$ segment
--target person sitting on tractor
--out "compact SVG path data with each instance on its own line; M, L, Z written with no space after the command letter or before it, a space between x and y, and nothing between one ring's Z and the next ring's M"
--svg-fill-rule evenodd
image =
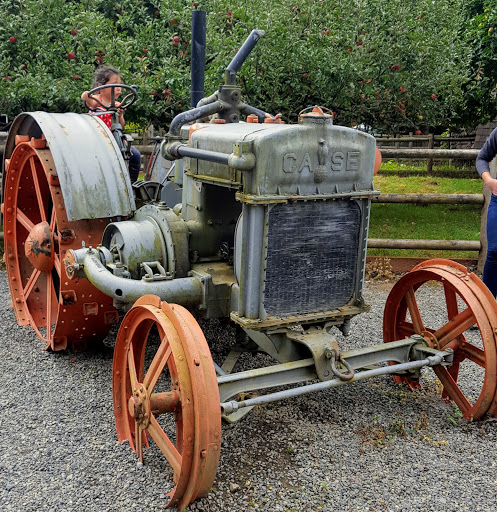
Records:
M83 92L81 98L92 113L96 113L111 130L117 119L120 124L120 131L124 128L125 122L123 114L124 109L132 103L136 97L136 91L132 92L121 102L116 101L120 95L122 90L117 84L121 85L123 82L118 69L110 66L100 66L96 71L92 90ZM141 154L136 148L129 146L130 155L129 158L129 172L132 183L137 181L140 170L141 162ZM133 100L125 105L123 103L127 97L134 94ZM129 85L123 87L129 89Z

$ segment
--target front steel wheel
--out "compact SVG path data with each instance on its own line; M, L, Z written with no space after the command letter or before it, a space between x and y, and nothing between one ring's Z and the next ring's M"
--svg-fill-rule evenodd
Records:
M478 277L471 273L463 266L449 260L437 259L423 262L399 280L390 292L385 307L383 323L384 342L400 340L415 334L422 336L430 346L441 350L449 348L454 349L454 361L450 367L434 366L433 369L441 384L443 398L454 401L466 420L479 419L492 408L497 389L497 316L495 300ZM406 376L395 376L396 381L415 387L417 382ZM478 330L468 330L475 324Z

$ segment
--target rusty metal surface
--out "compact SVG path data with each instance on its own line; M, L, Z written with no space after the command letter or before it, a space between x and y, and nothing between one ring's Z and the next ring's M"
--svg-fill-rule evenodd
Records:
M11 294L17 321L21 325L30 325L39 337L47 343L47 349L61 350L67 347L82 348L89 341L103 338L118 318L111 299L96 290L87 280L69 281L61 272L61 263L67 251L81 246L81 241L98 244L106 223L103 219L87 221L68 222L64 200L55 166L49 149L43 149L44 141L40 139L26 142L20 142L13 153L6 171L3 209L4 223L6 266Z
M110 131L99 118L85 114L68 113L60 114L52 114L44 112L24 113L15 119L6 146L6 158L10 158L15 146L15 137L21 135L38 138L43 134L51 152L64 198L68 221L87 219L106 218L116 216L127 216L136 209L127 168L116 142Z
M168 494L169 500L168 506L177 506L181 510L198 497L204 496L212 485L218 465L221 443L221 428L220 403L215 370L207 343L199 326L192 316L181 306L167 304L155 296L147 295L138 300L125 317L119 331L114 352L113 373L113 388L114 410L118 440L122 442L127 440L140 459L143 460L143 445L150 437L155 441L174 471L174 489ZM158 328L160 344L148 366L146 355L148 338L152 324ZM167 424L157 421L160 415L174 425L175 435ZM161 380L163 372L167 379Z
M442 396L455 402L466 419L478 419L495 404L497 381L497 356L496 351L497 333L497 309L482 282L462 265L444 259L436 259L423 262L399 280L390 293L385 306L383 330L385 343L401 339L417 334L423 337L429 345L439 349L450 348L454 350L454 363L449 367L437 366L433 369L443 386ZM430 281L442 283L447 311L447 323L437 328L425 324L425 311L420 311L416 299L416 293L419 288ZM483 368L484 376L481 392L477 398L472 400L457 384L459 375L471 362ZM464 333L475 323L481 334L482 349L468 341ZM417 381L406 377L399 376L394 379L414 387ZM466 306L460 307L461 300Z

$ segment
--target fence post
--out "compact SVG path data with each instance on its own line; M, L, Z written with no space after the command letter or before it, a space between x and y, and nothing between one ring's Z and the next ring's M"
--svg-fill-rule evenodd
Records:
M153 125L150 125L147 129L143 130L143 134L142 143L143 146L148 146L151 140L153 140L154 136L154 129ZM143 154L142 157L142 161L143 169L146 173L151 156L150 154Z
M482 209L481 220L481 229L480 236L481 248L478 256L478 260L477 269L478 273L483 273L483 269L486 257L487 249L486 225L487 221L487 214L488 206L490 201L491 195L490 189L482 182L484 201ZM495 159L490 163L490 172L491 176L495 178L497 174L497 158L493 158Z
M428 158L427 165L427 175L430 176L432 172L433 162L433 158L432 156ZM428 149L433 149L434 145L434 136L431 132L429 135L428 142Z

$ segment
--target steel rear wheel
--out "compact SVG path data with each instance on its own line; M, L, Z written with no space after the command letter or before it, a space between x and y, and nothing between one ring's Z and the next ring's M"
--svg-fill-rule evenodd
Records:
M6 165L3 211L4 218L5 258L13 308L19 325L30 325L51 350L63 350L69 345L76 349L84 348L87 342L105 337L113 323L118 322L118 316L112 304L112 299L101 293L85 279L69 281L62 270L61 262L67 250L80 248L83 242L98 244L108 219L68 221L57 173L51 154L44 139L30 139L26 136L16 136L16 146Z
M442 386L442 397L454 401L466 420L478 419L494 406L497 384L497 357L496 353L497 333L497 309L495 301L479 278L468 272L465 267L449 260L437 259L423 262L399 280L390 293L385 306L383 325L384 342L388 342L403 339L415 334L421 335L431 347L440 349L453 348L454 360L450 367L437 366L432 367ZM396 376L396 382L403 382L412 388L419 384L410 378ZM439 321L443 311L446 320ZM475 324L478 330L469 330ZM422 296L429 292L429 299Z
M169 501L168 506L177 506L181 510L198 497L206 495L212 485L218 465L221 442L221 420L219 395L215 370L208 346L202 331L190 313L181 306L167 304L155 296L145 296L137 301L125 317L119 331L115 347L113 367L113 393L116 428L119 441L127 441L143 462L143 445L149 446L149 438L153 440L171 467L174 488L168 495Z

